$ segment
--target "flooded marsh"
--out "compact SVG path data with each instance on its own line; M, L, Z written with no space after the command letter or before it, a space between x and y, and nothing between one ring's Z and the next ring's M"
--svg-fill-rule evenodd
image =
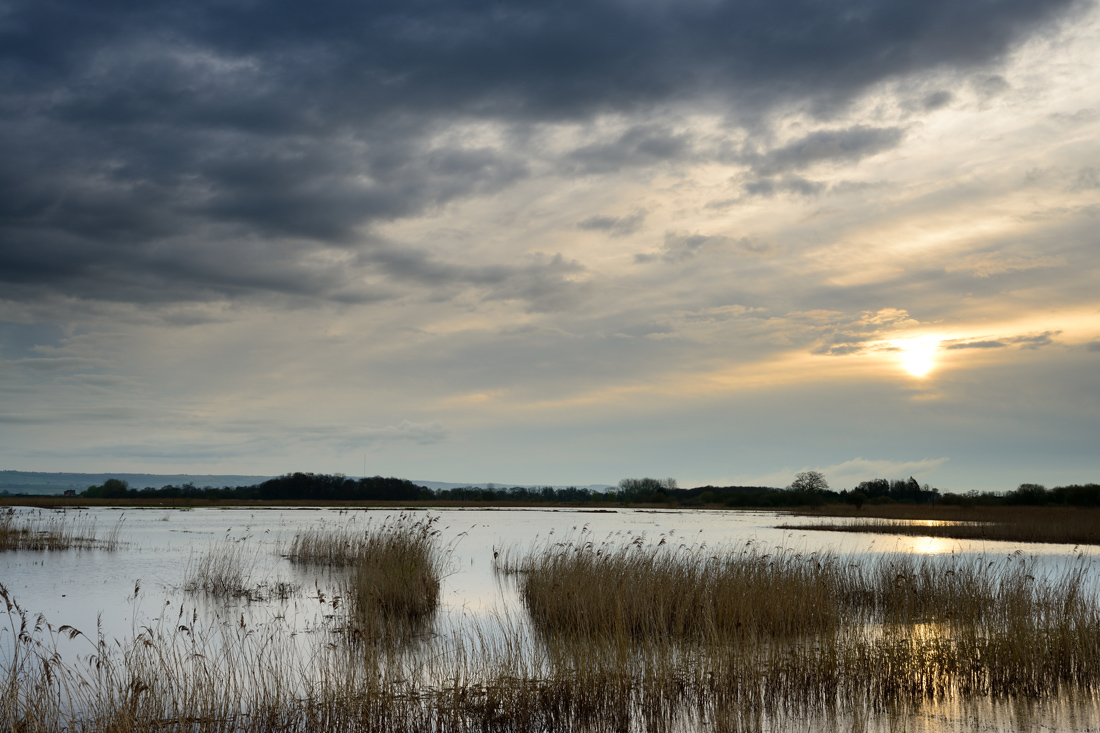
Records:
M519 511L368 512L277 510L127 511L125 543L117 550L13 551L0 554L5 615L0 617L0 727L13 730L396 731L1095 730L1100 720L1100 600L1093 556L1066 547L957 542L945 552L922 554L919 539L775 530L781 519L772 513ZM120 512L96 509L101 525L117 521Z

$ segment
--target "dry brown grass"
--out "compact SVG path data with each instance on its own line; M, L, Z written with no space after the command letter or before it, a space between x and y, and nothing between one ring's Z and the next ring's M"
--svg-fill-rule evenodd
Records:
M0 512L0 551L23 550L53 551L75 549L81 550L92 549L115 550L119 547L122 524L122 518L103 536L98 535L95 521L79 515L72 516L66 512L46 512L22 513L11 508Z
M1083 508L998 506L988 507L969 507L896 504L869 506L857 511L853 507L835 506L799 513L804 516L845 518L844 522L822 522L779 525L783 529L809 529L829 531L896 534L947 538L1084 545L1100 545L1100 509Z
M705 546L675 549L645 544L641 537L626 546L608 542L598 545L589 540L549 543L524 555L507 553L496 561L500 570L519 575L520 595L536 627L548 634L570 633L582 636L679 639L751 634L785 637L830 630L838 623L839 595L845 592L846 577L834 557L816 554L804 555L789 551L759 554L750 545L737 552L710 553Z

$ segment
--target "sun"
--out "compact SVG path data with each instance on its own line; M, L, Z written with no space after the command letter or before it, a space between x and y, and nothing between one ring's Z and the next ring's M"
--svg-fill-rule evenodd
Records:
M941 340L931 337L923 337L893 342L894 346L900 349L900 358L903 368L915 377L922 378L928 375L936 365L935 357Z

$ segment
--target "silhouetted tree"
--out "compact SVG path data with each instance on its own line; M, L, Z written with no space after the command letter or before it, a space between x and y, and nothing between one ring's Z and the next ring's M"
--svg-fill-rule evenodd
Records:
M811 470L797 473L795 479L787 488L794 491L806 491L810 492L825 491L829 489L829 484L821 472Z

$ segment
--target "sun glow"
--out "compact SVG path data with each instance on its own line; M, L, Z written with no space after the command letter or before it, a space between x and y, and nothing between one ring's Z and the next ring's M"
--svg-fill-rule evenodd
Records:
M937 352L940 340L935 338L924 337L920 338L893 342L893 345L900 349L900 358L903 368L916 378L925 377L936 365L935 357Z

